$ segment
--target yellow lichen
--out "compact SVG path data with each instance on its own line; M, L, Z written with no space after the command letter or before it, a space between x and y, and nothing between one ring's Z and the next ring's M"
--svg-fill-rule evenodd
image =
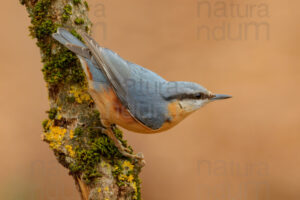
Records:
M58 120L61 120L62 119L62 115L60 114L58 114L57 117Z
M65 147L67 150L70 156L73 157L75 156L75 151L73 150L71 145L65 145Z
M46 125L45 128L47 129L52 126L53 122L53 120L48 120Z
M100 187L97 189L98 193L102 193L100 192L102 191Z
M119 180L122 181L126 180L127 178L128 177L124 174L120 174L118 177Z
M69 135L70 139L73 139L74 137L74 131L72 130L71 129Z
M48 141L51 148L54 149L58 150L61 145L62 145L62 141L64 137L67 130L63 128L55 126L50 126L49 131L45 133L45 140L47 140Z
M132 169L133 171L134 166L135 165L133 165L128 161L127 160L123 162L122 167L125 169L127 169L131 171Z
M134 194L133 199L137 199L137 194L138 190L137 189L136 182L132 182L134 183L131 183L131 186L134 190L135 192L135 196Z
M76 102L82 104L80 103L86 102L90 103L93 102L93 101L90 96L86 91L85 89L74 87L76 86L71 86L71 91L70 89L69 93L72 94L75 99Z
M130 174L127 178L127 181L131 183L134 179L133 175Z
M109 187L108 189L107 185L104 189L105 191L109 191Z

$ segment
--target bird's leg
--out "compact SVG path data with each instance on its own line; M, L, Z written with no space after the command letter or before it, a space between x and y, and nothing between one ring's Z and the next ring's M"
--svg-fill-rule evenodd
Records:
M104 133L112 140L114 144L118 149L121 154L126 157L130 157L128 158L143 160L143 155L139 153L140 154L130 154L131 150L123 146L123 145L120 141L115 135L111 127L104 129L103 132Z
M121 142L115 135L112 128L110 127L105 129L104 128L103 133L104 133L111 139L120 152L121 153L124 155L124 152L129 153L130 153L130 149L127 148L123 146L123 144Z
M144 158L144 157L141 153L135 154L130 154L131 150L123 146L123 144L121 142L115 135L111 125L107 125L106 128L96 127L97 128L101 128L101 131L105 134L112 140L114 144L118 149L121 154L126 157L130 157L128 158L143 160Z

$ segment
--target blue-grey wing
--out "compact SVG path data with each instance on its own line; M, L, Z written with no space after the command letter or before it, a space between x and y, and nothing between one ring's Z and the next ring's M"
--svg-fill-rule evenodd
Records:
M85 34L82 35L90 51L95 62L100 69L110 82L120 100L125 107L129 110L131 114L143 124L152 129L159 129L167 119L168 117L167 103L161 94L163 86L168 83L167 81L153 72L133 63L131 63L123 59L116 53L108 49L101 47L91 38Z

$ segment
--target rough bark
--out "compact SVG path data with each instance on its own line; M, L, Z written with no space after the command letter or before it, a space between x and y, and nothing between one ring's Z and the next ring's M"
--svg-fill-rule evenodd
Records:
M80 0L20 0L21 3L26 6L32 24L29 28L31 36L37 39L37 45L41 51L42 61L44 65L42 69L49 93L50 109L48 112L49 118L43 122L44 132L42 135L43 140L47 142L60 163L65 167L69 169L69 173L74 179L83 200L94 200L98 199L109 200L121 199L119 200L140 199L140 181L138 177L142 167L142 163L137 160L133 160L123 157L107 136L102 133L99 127L103 127L100 120L101 115L95 108L93 100L87 92L87 85L84 74L81 68L80 63L74 54L52 39L51 34L56 32L57 28L61 26L66 28L73 34L80 39L82 38L76 32L80 30L90 33L91 27L91 23L87 16L88 12L88 5L86 1ZM113 130L124 146L127 146L127 142L123 140L121 131L116 126Z

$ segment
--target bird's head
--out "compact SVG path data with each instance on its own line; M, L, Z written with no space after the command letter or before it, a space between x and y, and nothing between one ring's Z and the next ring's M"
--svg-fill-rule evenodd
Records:
M202 107L208 103L219 100L231 98L231 96L222 94L215 94L211 92L202 86L198 84L190 82L169 82L168 85L167 90L164 96L166 100L171 101L176 100L178 101L180 106L185 112L190 113L195 111Z

